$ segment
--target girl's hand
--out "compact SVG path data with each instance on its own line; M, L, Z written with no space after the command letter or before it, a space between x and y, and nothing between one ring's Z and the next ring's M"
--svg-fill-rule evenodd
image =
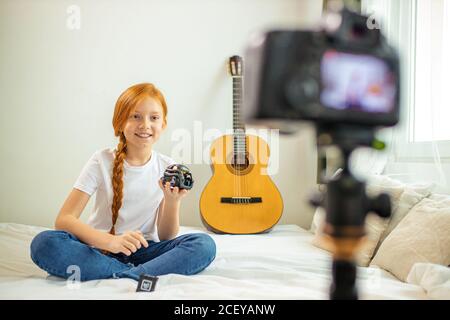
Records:
M122 253L128 256L135 252L143 246L147 248L148 247L148 243L143 236L142 232L138 230L139 231L128 231L120 235L112 235L112 239L108 245L107 251L114 253Z
M169 182L166 182L164 186L161 178L159 181L159 185L162 190L163 190L165 201L170 202L178 202L184 197L185 197L189 190L185 189L181 189L181 191L178 187L174 187L172 190Z

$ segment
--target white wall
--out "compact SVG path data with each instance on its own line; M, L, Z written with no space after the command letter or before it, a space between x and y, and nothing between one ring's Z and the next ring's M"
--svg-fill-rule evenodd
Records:
M169 128L155 147L161 152L170 155L175 142L170 139L176 129L185 128L192 132L195 121L201 121L203 129L214 128L224 131L231 126L231 80L226 72L225 63L232 54L242 54L250 33L255 30L274 27L304 27L316 22L321 13L322 1L312 0L159 0L149 1L87 0L83 1L39 0L0 0L0 141L1 145L0 188L0 222L15 222L52 227L56 215L85 162L95 150L116 145L111 122L115 102L120 93L130 85L141 82L153 82L165 93L169 108ZM316 157L312 131L305 130L293 136L280 138L280 171L273 178L283 195L285 208L281 223L293 223L308 228L311 222L312 210L305 202L308 192L315 188ZM201 226L197 203L203 187L211 176L209 164L195 164L190 166L196 179L196 186L183 203L181 218L182 225ZM80 29L72 29L75 15L66 11L74 4L80 9ZM81 219L87 219L93 203L92 198Z

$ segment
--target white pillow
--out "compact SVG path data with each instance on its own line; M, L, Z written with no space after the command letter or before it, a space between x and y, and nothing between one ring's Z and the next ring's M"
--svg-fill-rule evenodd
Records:
M371 265L375 265L390 272L403 281L405 281L413 265L421 262L438 264L446 266L450 265L450 196L439 199L424 199L412 209L402 221L398 225L386 238L379 248L372 261Z

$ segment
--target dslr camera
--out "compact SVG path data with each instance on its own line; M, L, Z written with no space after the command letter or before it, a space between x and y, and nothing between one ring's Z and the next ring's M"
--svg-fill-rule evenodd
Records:
M246 122L266 125L288 131L297 120L309 120L317 123L329 125L334 123L361 125L365 127L392 126L399 121L399 59L397 53L386 41L379 29L369 28L368 18L345 8L339 12L329 12L318 30L271 31L256 35L250 42L247 48L244 68L245 78L244 108L243 115Z

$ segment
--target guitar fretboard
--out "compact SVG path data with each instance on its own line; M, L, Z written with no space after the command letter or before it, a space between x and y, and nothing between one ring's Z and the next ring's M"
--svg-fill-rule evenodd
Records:
M233 84L233 129L234 149L234 153L238 159L245 159L246 151L245 131L245 127L242 121L240 114L242 103L242 91L243 93L242 84L242 76L235 76L232 78Z

